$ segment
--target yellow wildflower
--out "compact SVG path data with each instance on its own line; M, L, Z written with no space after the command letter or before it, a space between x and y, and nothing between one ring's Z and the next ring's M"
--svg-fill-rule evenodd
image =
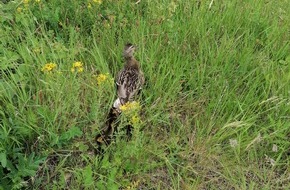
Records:
M79 69L78 67L78 72L83 72L84 70L83 66L82 68L81 66Z
M23 0L24 7L26 7L26 9L29 5L29 1L31 0Z
M58 64L52 63L48 63L44 65L41 70L42 72L49 73L56 69L57 65Z
M92 7L91 3L88 3L87 8L89 9L93 8Z
M134 181L128 186L127 186L125 190L133 190L137 188L140 184L140 180L136 180L138 181Z
M101 4L102 2L102 0L93 0L93 2L97 4Z
M78 61L78 62L73 63L73 67L82 67L84 65L82 63Z
M139 110L140 112L141 107L140 103L135 101L131 101L133 102L128 102L120 107L119 109L120 109L124 117L125 121L129 122L132 126L137 127L142 123L141 119L139 115Z
M125 104L121 106L120 105L120 110L124 112L132 111L136 111L140 110L141 107L139 102L133 101L132 102L128 102Z
M83 72L84 71L83 64L81 62L77 61L78 62L74 62L72 68L71 67L71 72L75 72L75 71L79 72Z
M139 116L137 115L139 114L135 114L131 117L130 122L133 126L134 126L141 123L141 120Z
M18 13L22 12L23 8L22 7L18 7L17 10L17 12L20 12Z
M105 73L107 74L100 74L96 77L97 81L97 84L100 85L105 81L108 79L109 73Z

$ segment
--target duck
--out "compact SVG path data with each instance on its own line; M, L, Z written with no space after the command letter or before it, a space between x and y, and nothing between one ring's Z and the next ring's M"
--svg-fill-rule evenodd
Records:
M140 64L135 58L133 54L136 49L136 46L130 43L127 43L124 48L123 52L123 56L125 61L124 67L118 73L115 79L117 91L117 97L107 116L105 127L101 131L101 133L96 136L96 141L99 146L98 151L96 151L100 153L100 147L103 143L107 144L107 145L111 143L114 133L117 129L119 124L118 118L121 113L120 107L125 104L129 102L133 101L136 96L140 91L145 82L144 74L140 68ZM130 136L131 127L129 125L127 129L127 134Z
M123 53L123 55L125 62L124 68L119 71L116 77L117 94L117 98L114 103L113 106L119 113L121 112L120 107L128 102L129 102L133 101L136 96L140 91L145 82L145 79L144 74L141 69L140 64L135 58L134 55L135 49L136 51L136 46L130 43L127 43L124 48Z

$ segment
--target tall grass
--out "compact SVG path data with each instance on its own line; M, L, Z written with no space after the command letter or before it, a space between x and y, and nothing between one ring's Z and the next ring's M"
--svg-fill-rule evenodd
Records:
M12 1L0 4L0 72L0 140L0 189L58 189L62 188L77 189L278 189L290 189L289 168L290 67L289 20L290 5L287 0L275 1L192 1L188 0L138 1L54 1L32 1ZM95 154L96 144L95 137L104 126L106 117L116 95L113 78L123 65L121 54L125 42L131 42L139 46L135 56L140 62L146 77L146 84L140 97L142 108L140 115L141 122L134 126L133 137L130 141L125 141L123 128L126 124L123 116L115 140L111 145L102 147L106 149L102 155ZM83 72L71 71L73 64L79 60L83 65ZM58 66L48 73L43 69L46 63L54 63ZM105 74L107 78L99 83L97 79L100 74Z

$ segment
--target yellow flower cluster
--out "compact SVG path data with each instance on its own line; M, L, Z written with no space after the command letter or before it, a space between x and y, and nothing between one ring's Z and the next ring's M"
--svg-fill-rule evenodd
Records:
M22 1L24 6L24 10L27 10L29 7L30 0L24 0Z
M109 77L109 73L105 73L107 74L98 74L100 75L96 76L98 86L99 85L100 85L105 82L108 78Z
M56 69L57 65L58 64L52 63L48 63L46 64L42 67L41 71L45 73L49 73Z
M109 73L107 73L103 74L93 75L93 77L96 81L99 86L104 84L108 82L110 82L110 84L113 84L114 80L112 77L111 78ZM92 84L94 84L93 82Z
M130 119L130 123L134 126L135 126L141 123L141 119L137 113L133 115Z
M48 63L43 66L41 70L42 72L49 73L55 70L56 70L57 64L50 62L52 63ZM83 64L81 62L77 61L78 62L74 62L71 69L71 72L83 72L84 70ZM58 73L62 73L60 70Z
M125 190L132 190L137 189L137 188L140 184L140 180L136 180L138 181L134 181L128 186L127 186Z
M92 7L91 3L88 3L87 8L89 9L93 8Z
M21 7L19 7L16 9L18 13L22 12L23 8Z
M127 112L136 111L140 110L141 107L139 102L133 101L132 102L128 102L125 104L121 106L120 105L120 110L123 112Z
M24 0L22 2L23 4L24 5L19 7L15 10L19 13L23 12L21 11L26 11L29 6L29 0Z
M128 102L120 107L120 109L127 119L127 120L131 125L136 126L142 122L140 117L138 113L140 111L141 107L140 103L135 101L131 101L133 102Z
M81 62L77 61L78 62L74 62L72 68L71 67L71 72L78 72L79 73L84 71L83 64Z
M101 4L102 2L102 0L92 0L93 2L97 4Z
M28 5L30 1L31 0L23 0L23 4Z
M98 5L102 4L102 0L92 0L92 1L88 3L87 8L90 9L92 8L92 5Z
M31 1L32 0L22 0L22 5L17 8L16 10L19 14L20 13L24 11L27 11L29 7L29 5ZM35 3L39 3L42 1L40 0L34 0Z

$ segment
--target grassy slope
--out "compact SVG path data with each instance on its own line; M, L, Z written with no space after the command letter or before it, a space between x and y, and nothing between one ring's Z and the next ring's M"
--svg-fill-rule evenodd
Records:
M17 171L26 171L25 167L31 169L36 176L31 179L30 174L15 172L11 178L15 180L14 187L25 185L20 179L24 180L33 188L59 189L68 185L72 189L79 189L83 187L90 189L110 189L142 187L147 189L290 189L289 170L289 159L290 71L289 18L290 6L287 0L277 1L214 1L209 10L210 1L195 2L191 0L178 1L142 1L138 4L127 1L107 1L99 5L92 3L92 8L87 8L88 2L76 1L70 3L54 0L49 3L45 2L36 3L32 1L27 5L18 1L0 5L1 23L1 69L6 71L6 75L2 72L0 84L1 121L0 133L2 141L0 148L2 167L5 154L12 165L24 166ZM124 44L129 41L135 43L139 48L136 56L140 61L148 83L143 91L141 123L136 128L132 140L127 142L119 138L107 148L102 158L93 154L94 138L103 125L107 113L115 97L114 85L110 81L98 86L93 75L100 73L110 73L111 78L122 66L121 52ZM59 72L44 74L40 71L44 64L49 62L57 63ZM69 71L74 61L82 61L85 66L85 72L76 74ZM12 183L6 178L2 178L2 188ZM30 168L25 157L33 158L34 165ZM14 75L6 67L16 67ZM0 169L0 176L5 176L5 169ZM26 8L19 13L17 7Z

